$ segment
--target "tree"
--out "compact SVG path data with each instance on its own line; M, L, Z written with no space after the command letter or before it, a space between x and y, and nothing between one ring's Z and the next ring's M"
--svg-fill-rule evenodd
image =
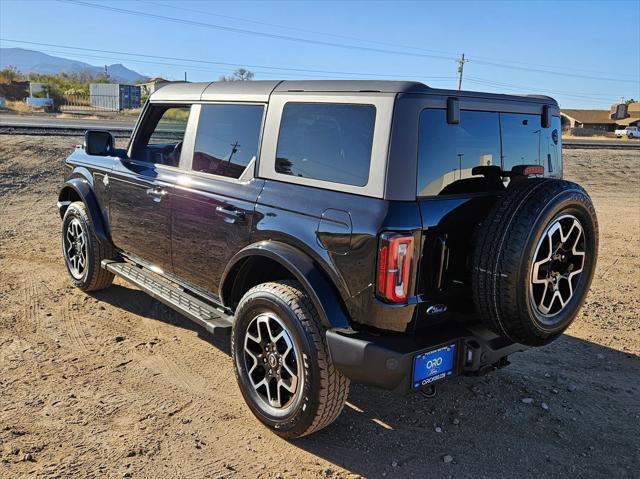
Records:
M625 104L630 105L628 104L636 103L638 102L634 99L632 98L630 99L625 101Z
M254 77L254 73L244 68L239 68L234 71L231 75L227 76L224 75L220 76L219 81L227 82L230 81L251 81Z
M18 69L14 66L9 65L0 71L0 83L9 84L15 81L19 80L23 80L23 76Z

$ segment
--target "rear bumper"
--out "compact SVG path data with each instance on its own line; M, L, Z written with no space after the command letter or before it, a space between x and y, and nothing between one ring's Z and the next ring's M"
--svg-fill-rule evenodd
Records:
M348 330L332 329L327 332L327 341L333 363L338 370L353 381L403 393L413 390L413 363L416 355L450 344L456 343L456 355L453 376L464 375L479 375L506 364L506 357L515 352L524 351L527 347L497 336L484 328L464 328L457 326L448 326L432 331L428 335L400 335L386 336Z

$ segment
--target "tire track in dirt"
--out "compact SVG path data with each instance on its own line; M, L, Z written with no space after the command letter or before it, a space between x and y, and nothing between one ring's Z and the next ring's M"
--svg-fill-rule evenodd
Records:
M159 351L155 352L159 360L157 365L164 371L170 380L174 380L190 393L200 395L206 395L209 390L207 386L207 379L200 374L199 368L195 368L185 361L185 353L184 348L175 345L172 341L180 332L172 328L180 328L176 323L176 314L155 300L151 309L151 318L145 318L142 323L150 333L162 343L158 346ZM166 327L160 327L163 322L171 328L169 336L164 331ZM199 363L203 362L201 357Z
M41 289L38 283L37 283L30 277L25 280L23 284L24 312L25 324L28 324L32 332L40 335L42 327L41 322L40 307L41 309L40 297Z
M65 298L62 311L63 326L70 345L77 348L86 353L93 351L93 346L95 342L86 331L81 320L79 318L76 309L80 305L74 301L73 295L67 295Z

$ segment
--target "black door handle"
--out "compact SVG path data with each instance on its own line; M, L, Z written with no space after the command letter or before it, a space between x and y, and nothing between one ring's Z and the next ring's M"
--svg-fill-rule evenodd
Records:
M226 208L222 206L216 206L216 213L224 218L224 221L231 223L245 221L245 213L241 211L234 209Z

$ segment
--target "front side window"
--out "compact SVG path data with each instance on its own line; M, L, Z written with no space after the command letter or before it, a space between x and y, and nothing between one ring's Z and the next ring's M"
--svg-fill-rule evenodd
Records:
M149 139L148 145L178 144L176 143L183 141L190 111L190 107L185 106L179 107L170 107L164 108L156 126Z
M200 114L192 165L192 170L238 179L247 167L256 157L258 150L264 107L260 105L221 105L202 105Z
M150 107L143 121L139 136L135 141L134 152L134 158L142 161L169 166L177 167L179 163L186 127L190 112L190 105L163 105L155 104Z
M467 180L473 177L472 169L477 166L500 165L500 134L499 113L493 112L461 111L459 124L448 124L446 120L446 109L424 109L420 116L417 191L419 196L429 196L456 192L452 185L460 180Z
M368 183L376 110L373 105L324 103L287 103L283 111L277 147L275 169L277 173L299 177L357 186L364 186Z

